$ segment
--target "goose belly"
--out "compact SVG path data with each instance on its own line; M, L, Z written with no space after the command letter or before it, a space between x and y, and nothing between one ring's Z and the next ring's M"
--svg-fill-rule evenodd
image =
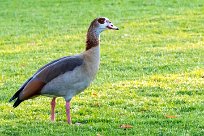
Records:
M71 71L67 72L59 76L52 80L44 86L41 92L42 95L52 96L59 97L63 97L66 99L71 99L71 98L85 89L89 86L91 82L91 78L85 73L88 73L81 68L82 67L78 67Z

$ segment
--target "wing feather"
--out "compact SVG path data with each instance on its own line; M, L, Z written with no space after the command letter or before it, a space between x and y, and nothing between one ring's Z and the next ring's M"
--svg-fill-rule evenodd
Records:
M57 60L51 62L45 65L38 70L29 80L25 82L21 88L22 91L19 92L17 97L14 97L21 101L26 100L40 94L41 89L49 82L60 75L73 70L77 67L83 64L83 58L79 56L67 56L69 57L64 57Z

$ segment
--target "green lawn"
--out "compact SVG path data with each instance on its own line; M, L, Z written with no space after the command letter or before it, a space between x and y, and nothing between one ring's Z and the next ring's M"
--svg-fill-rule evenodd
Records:
M0 0L0 117L0 136L19 136L54 135L58 136L63 135L85 135L102 136L135 135L148 136L153 135L164 136L200 136L204 135L204 22L204 0L147 0L92 0L80 2L79 0L74 1L50 0ZM71 102L71 113L73 125L66 124L65 101L61 98L57 98L56 115L56 122L50 122L50 105L51 98L45 97L40 97L23 102L18 108L13 109L12 104L7 102L10 98L26 79L32 75L37 69L54 59L82 52L85 48L86 32L91 21L98 16L104 16L109 18L121 30L103 32L101 36L101 61L100 70L95 81L85 92L73 98ZM124 124L133 126L126 129L119 127ZM74 123L82 123L78 126Z

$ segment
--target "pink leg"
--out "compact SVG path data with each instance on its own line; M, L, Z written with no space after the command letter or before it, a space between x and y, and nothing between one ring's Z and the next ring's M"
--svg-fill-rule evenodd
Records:
M70 102L68 101L66 101L66 110L67 120L68 124L71 124L71 120L70 111Z
M53 97L53 98L51 102L51 121L54 121L55 119L55 109L56 101L55 103L56 97Z

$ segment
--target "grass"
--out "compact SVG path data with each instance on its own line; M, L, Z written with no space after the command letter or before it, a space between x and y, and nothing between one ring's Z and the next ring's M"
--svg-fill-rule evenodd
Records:
M95 135L99 136L114 135L173 135L177 136L192 135L199 136L204 135L204 122L203 118L204 112L204 37L204 4L202 0L184 1L171 0L167 1L157 0L139 0L115 1L111 0L107 1L90 1L32 0L28 1L24 0L14 1L9 0L0 2L0 88L1 92L0 97L0 135L6 136L37 135ZM26 101L14 110L12 107L12 103L8 103L8 100L24 81L43 65L62 56L71 55L82 52L84 49L85 35L90 22L97 16L105 16L111 19L114 24L120 28L120 31L107 31L101 34L101 61L100 70L96 79L91 86L83 93L74 97L71 103L71 110L73 125L67 125L64 106L65 102L62 98L57 98L56 115L56 122L51 123L49 119L50 111L50 102L51 98L41 97ZM124 124L133 126L126 129L119 127ZM83 124L78 126L74 124L79 122Z

